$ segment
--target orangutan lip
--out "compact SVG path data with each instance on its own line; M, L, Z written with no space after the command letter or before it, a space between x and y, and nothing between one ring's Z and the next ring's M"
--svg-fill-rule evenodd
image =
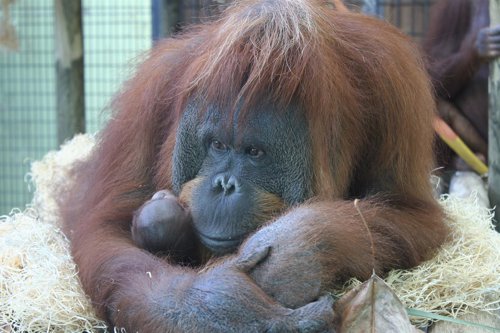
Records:
M198 232L201 242L210 249L215 250L222 251L226 250L231 250L237 247L241 243L244 238L244 235L237 236L229 238L225 238L215 237L208 236Z

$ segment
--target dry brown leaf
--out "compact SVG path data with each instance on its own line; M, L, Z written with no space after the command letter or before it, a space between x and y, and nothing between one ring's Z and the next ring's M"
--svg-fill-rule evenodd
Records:
M410 323L408 316L404 307L400 301L394 293L383 280L374 274L371 278L349 292L335 303L336 323L337 332L343 333L370 332L385 332L412 333L419 332Z

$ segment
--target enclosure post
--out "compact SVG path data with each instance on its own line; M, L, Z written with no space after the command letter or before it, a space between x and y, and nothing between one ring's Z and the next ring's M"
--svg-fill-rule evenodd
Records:
M57 131L59 144L72 137L77 133L85 132L84 85L83 39L82 26L82 19L81 0L75 0L70 1L60 0L55 0L54 4L55 12L55 31L57 90L57 118L58 126Z
M180 0L152 0L152 31L153 41L157 41L172 34L172 33L176 32L179 27L180 19Z
M489 173L488 177L489 193L489 198L492 206L496 206L495 213L495 218L498 222L500 219L500 136L500 59L496 59L490 63L489 94L489 141L488 145ZM490 25L500 24L500 0L490 0ZM496 222L496 227L500 232L500 223Z

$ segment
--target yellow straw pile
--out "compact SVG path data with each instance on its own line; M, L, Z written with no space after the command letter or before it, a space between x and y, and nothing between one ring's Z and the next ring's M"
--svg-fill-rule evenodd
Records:
M97 332L105 327L104 323L96 317L88 299L84 294L78 279L76 267L70 254L68 241L59 229L60 218L56 202L58 196L64 195L66 186L71 182L69 171L72 164L77 160L86 157L94 145L92 136L80 135L61 147L61 150L48 153L41 161L33 163L30 175L36 189L31 207L22 212L16 209L8 216L0 217L0 332Z
M38 220L35 212L28 210L23 213L17 213L1 219L0 226L0 332L96 332L105 325L96 318L89 301L85 296L76 274L76 267L72 260L69 250L68 242L55 225Z

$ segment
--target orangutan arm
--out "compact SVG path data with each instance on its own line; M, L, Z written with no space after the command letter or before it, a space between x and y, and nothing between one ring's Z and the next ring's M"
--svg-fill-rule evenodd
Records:
M270 247L269 257L262 261L251 273L256 282L267 293L281 303L293 308L313 300L326 291L330 290L336 282L342 282L351 277L367 280L374 270L380 275L392 268L406 268L414 266L431 256L446 236L446 229L442 223L442 213L436 202L415 202L411 205L390 206L382 201L361 200L356 203L352 201L316 202L304 205L292 210L258 232L243 245L239 255L244 257L253 252L266 246Z

